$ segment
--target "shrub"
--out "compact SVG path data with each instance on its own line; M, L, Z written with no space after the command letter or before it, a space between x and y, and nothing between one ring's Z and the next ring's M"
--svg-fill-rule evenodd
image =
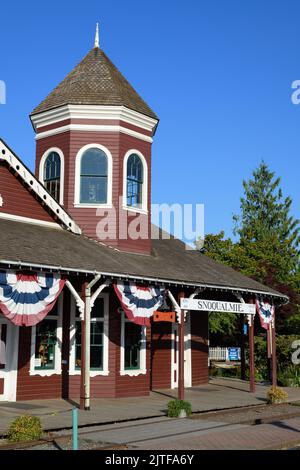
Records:
M167 413L168 417L179 417L181 409L185 411L187 416L191 415L192 411L192 408L190 403L186 401L177 399L173 400L171 400L168 404L168 411Z
M288 398L288 394L283 390L278 387L273 386L268 390L267 395L267 403L269 404L280 403L285 402Z
M300 385L300 367L293 364L292 364L287 367L283 368L280 368L279 372L278 373L278 381L279 385L283 386L292 387L299 387Z
M300 339L299 335L276 335L276 349L277 361L283 369L284 368L291 364L291 359L293 351L292 346L293 342ZM262 370L266 370L267 358L267 344L265 335L255 336L255 365L257 369ZM248 352L246 349L247 359L248 357Z
M26 441L35 440L40 438L42 434L42 430L40 418L33 416L28 415L24 415L16 418L11 424L8 433L8 439L13 442L22 441Z

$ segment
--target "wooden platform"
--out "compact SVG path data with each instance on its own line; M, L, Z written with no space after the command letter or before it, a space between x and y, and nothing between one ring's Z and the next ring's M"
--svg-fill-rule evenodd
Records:
M165 415L168 401L176 396L177 390L159 390L153 392L147 397L136 398L96 399L91 400L91 411L79 411L79 426L127 421ZM235 408L263 404L266 400L266 393L269 386L263 385L257 385L257 390L255 394L249 393L249 384L236 379L213 378L208 385L186 389L185 399L191 401L193 412L202 412L220 409ZM37 400L11 403L5 402L0 402L0 434L4 434L12 420L17 416L24 414L40 416L44 430L53 430L71 427L71 411L75 403L64 400L54 399L52 400ZM300 401L300 388L285 388L289 395L289 401Z

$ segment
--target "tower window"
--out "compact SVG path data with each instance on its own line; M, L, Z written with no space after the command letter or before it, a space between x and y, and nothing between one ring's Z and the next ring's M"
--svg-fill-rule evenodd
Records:
M90 148L84 152L81 159L80 174L80 203L97 204L106 204L107 202L108 169L108 161L105 152L97 148Z
M136 154L131 154L127 161L127 206L141 208L143 204L143 178L144 180L143 164L141 158Z
M52 150L47 157L44 164L44 186L55 200L59 202L60 200L61 171L61 161L60 157L58 153Z

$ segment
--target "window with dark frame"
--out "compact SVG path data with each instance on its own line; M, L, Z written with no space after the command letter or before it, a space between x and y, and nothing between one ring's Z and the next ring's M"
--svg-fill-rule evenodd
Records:
M36 325L35 340L35 355L34 370L49 370L55 369L55 348L57 341L58 313L58 304L56 303L51 312L48 314L46 318Z
M47 190L56 201L60 202L61 168L61 161L60 157L58 153L53 151L47 157L45 161L44 168L44 185Z
M84 152L81 159L80 176L80 203L95 204L103 204L107 203L108 177L108 161L105 152L97 148L90 148Z
M141 158L137 154L133 154L128 157L127 163L127 206L141 208L143 203L143 177L144 179L143 170L143 166Z
M136 324L132 322L125 317L124 320L124 369L129 370L140 369L140 362L142 335L142 326Z
M91 370L103 370L104 346L104 298L98 298L95 302L94 306L91 312L91 333L90 366ZM75 327L75 369L80 370L81 366L81 320L77 309Z

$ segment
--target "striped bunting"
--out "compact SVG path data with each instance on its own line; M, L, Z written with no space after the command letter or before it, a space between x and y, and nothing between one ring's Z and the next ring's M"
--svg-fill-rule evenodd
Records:
M136 284L129 282L119 282L114 284L114 289L119 299L123 309L128 319L137 324L149 326L150 324L150 318L157 309L162 305L164 298L164 289L155 287L151 287L137 286Z
M32 326L42 321L49 311L53 308L60 293L64 286L65 282L58 274L22 274L10 271L8 272L0 272L0 309L6 318L14 324L18 326Z
M256 300L256 309L259 315L260 321L262 328L266 329L270 328L269 327L272 323L275 317L275 306L270 304L267 302L263 302L257 299Z

